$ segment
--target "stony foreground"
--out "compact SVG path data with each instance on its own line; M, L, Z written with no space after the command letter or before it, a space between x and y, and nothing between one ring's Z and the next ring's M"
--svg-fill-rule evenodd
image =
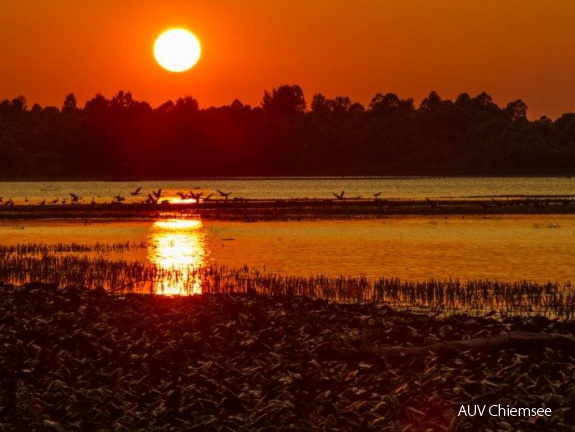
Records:
M203 296L176 298L130 295L119 299L103 292L36 284L18 288L0 285L0 430L102 431L153 430L416 430L572 430L575 423L575 353L570 349L553 348L487 349L477 352L444 352L352 362L334 359L334 349L353 349L365 346L423 346L446 340L461 340L518 331L574 334L575 325L539 318L498 320L460 316L445 318L404 313L373 305L350 305L303 298L232 296ZM549 407L554 411L549 418L485 417L466 418L456 416L462 403L542 408Z

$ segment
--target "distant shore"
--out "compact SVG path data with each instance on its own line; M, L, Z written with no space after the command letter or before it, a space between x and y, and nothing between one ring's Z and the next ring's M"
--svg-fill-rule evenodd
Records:
M575 214L575 198L571 196L555 197L534 197L491 199L394 200L380 199L282 199L275 200L245 199L215 200L198 204L164 202L160 204L147 204L135 203L123 204L115 203L41 205L37 204L24 205L20 204L0 206L0 220L35 219L114 219L177 217L196 217L215 220L258 221L273 220L355 219L382 218L395 215L507 215L558 214Z

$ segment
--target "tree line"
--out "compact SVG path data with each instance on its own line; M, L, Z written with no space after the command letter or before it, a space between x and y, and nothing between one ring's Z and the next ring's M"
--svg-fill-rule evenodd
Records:
M413 99L402 99L393 93L375 94L367 108L345 96L330 98L316 93L309 104L298 85L283 85L264 92L260 106L252 107L235 99L230 105L201 109L197 100L190 96L168 101L154 109L147 102L134 99L131 93L120 91L110 99L98 94L79 107L74 94L66 95L61 107L28 106L24 96L0 102L0 178L176 178L204 176L365 175L570 175L575 169L575 113L566 113L554 122L545 116L535 121L527 118L527 105L519 99L500 108L486 92L473 97L464 93L453 100L443 99L434 91L416 107Z

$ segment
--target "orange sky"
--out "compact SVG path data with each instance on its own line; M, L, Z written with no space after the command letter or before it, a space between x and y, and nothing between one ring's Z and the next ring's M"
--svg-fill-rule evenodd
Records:
M463 91L474 95L485 90L501 105L521 97L528 105L531 119L544 114L554 118L564 112L575 111L575 1L491 0L352 0L240 0L156 0L2 0L0 15L0 99L11 98L23 93L31 103L60 106L67 92L75 92L81 104L99 91L109 98L120 89L132 92L136 98L146 100L155 106L169 99L187 95L194 95L203 107L228 104L236 97L255 106L259 103L264 89L283 84L301 84L309 102L314 93L321 92L327 96L346 95L367 105L375 92L394 92L403 97L414 97L417 103L433 89L445 98L454 98ZM174 26L186 27L197 35L203 45L203 55L196 67L187 73L175 74L162 70L152 56L153 41L160 32Z

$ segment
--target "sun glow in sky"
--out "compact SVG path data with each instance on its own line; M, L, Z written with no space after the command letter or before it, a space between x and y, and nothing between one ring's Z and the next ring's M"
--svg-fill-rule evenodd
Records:
M500 106L521 97L528 105L531 119L544 114L553 117L575 108L575 27L571 24L575 13L575 1L567 0L549 2L534 0L484 0L480 1L422 0L359 0L352 2L340 0L213 1L195 2L172 0L75 2L70 0L51 2L43 0L3 0L0 18L0 99L11 98L23 93L31 103L60 106L65 94L75 92L81 105L99 91L109 98L120 90L131 91L135 97L157 106L169 99L192 95L205 107L229 104L236 98L251 105L259 105L264 90L283 84L300 84L309 103L314 93L321 92L330 97L345 95L366 105L377 92L393 92L404 98L413 97L418 104L433 89L445 98L455 99L462 91L474 95L486 90ZM202 43L201 60L187 73L168 73L158 66L151 47L160 33L169 28L189 28Z

